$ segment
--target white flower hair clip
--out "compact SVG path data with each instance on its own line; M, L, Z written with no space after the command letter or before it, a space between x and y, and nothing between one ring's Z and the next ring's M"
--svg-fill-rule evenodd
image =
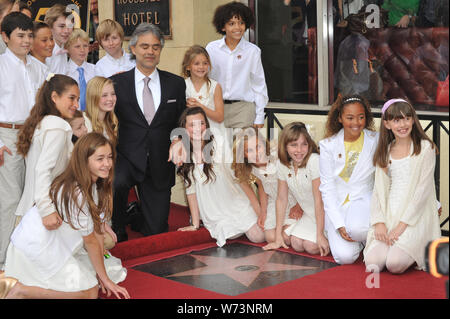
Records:
M52 78L56 75L53 73L49 73L47 76L46 80L47 82L51 80L51 78Z

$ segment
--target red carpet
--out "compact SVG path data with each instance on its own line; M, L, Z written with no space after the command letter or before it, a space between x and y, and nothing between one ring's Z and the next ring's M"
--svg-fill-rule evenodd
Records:
M138 238L140 234L130 234L130 239L134 235L135 239L120 243L111 251L113 255L122 259L124 266L128 268L128 277L121 285L127 288L132 298L139 299L233 299L239 298L248 299L446 299L445 284L446 278L437 279L425 272L412 269L401 275L393 275L386 272L381 273L378 281L371 280L374 275L365 272L365 268L361 258L354 264L335 267L318 273L236 296L230 296L209 291L132 269L131 267L149 262L189 253L195 250L200 250L211 247L215 247L215 240L211 238L205 227L195 232L177 232L177 228L188 224L189 214L186 207L173 204L169 220L171 232L158 235ZM328 261L333 261L332 257L319 257L301 253L296 253L290 249L283 251ZM248 242L245 238L241 238L229 242L236 242L259 246ZM380 283L378 288L366 288L366 280L369 284Z

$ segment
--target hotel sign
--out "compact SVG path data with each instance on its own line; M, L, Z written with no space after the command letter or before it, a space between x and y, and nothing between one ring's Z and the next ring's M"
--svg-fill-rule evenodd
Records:
M114 11L115 19L123 28L126 37L130 37L135 29L140 23L145 22L151 23L159 27L166 38L171 39L172 37L171 22L171 0L114 0Z

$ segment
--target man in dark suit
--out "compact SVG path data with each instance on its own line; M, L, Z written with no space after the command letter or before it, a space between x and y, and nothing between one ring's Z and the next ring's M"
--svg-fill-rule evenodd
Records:
M127 205L129 191L134 185L138 185L138 192L144 217L141 232L146 236L168 231L168 219L170 204L171 188L175 183L175 167L173 163L168 161L172 130L177 127L179 117L186 107L185 88L185 81L180 77L156 68L164 43L164 38L158 27L148 23L142 23L135 30L129 42L129 48L136 60L136 67L129 71L112 76L117 99L115 110L119 123L117 154L114 182L114 197L112 222L119 241L127 240L125 212Z

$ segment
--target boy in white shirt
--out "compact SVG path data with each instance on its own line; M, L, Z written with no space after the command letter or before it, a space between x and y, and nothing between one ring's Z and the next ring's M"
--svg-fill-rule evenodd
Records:
M128 71L135 67L135 61L130 59L131 55L122 48L124 37L124 32L122 26L118 23L110 19L106 19L101 22L98 27L96 33L96 39L102 48L106 51L106 55L97 62L95 66L95 72L96 76L102 76L107 78L115 74Z
M65 48L68 52L70 58L68 64L67 62L66 74L76 80L79 86L80 92L80 110L84 112L86 105L86 90L87 84L95 75L95 65L87 62L86 61L89 51L89 36L83 29L74 29L65 45Z
M33 41L33 24L31 19L19 12L14 12L7 15L1 23L1 33L3 41L8 45L4 54L0 55L0 190L0 271L3 266L10 237L14 228L16 219L15 212L23 191L24 184L25 166L24 158L17 153L16 143L19 130L23 125L33 105L37 91L45 79L45 70L42 65L28 55Z
M55 44L52 56L46 59L46 63L51 73L60 74L66 74L66 70L68 57L67 52L64 48L65 43L67 42L73 30L73 21L70 21L71 11L66 11L66 6L59 4L55 4L45 14L44 22L51 28Z
M264 72L261 60L261 51L257 46L244 39L244 33L254 22L254 17L252 11L242 3L236 1L217 7L214 15L213 22L217 32L225 36L221 39L210 42L206 47L212 62L210 77L221 84L223 90L224 108L224 125L229 128L241 128L252 125L259 128L264 127L264 109L268 102L268 95Z

